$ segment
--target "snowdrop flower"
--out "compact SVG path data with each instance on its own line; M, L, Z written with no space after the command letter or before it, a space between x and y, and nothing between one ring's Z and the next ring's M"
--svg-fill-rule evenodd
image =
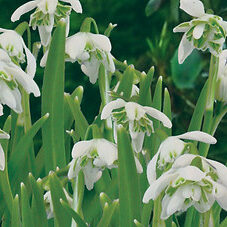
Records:
M85 184L88 190L93 189L94 183L100 179L102 175L102 171L106 168L112 169L116 167L115 162L118 158L117 147L116 145L110 142L105 139L94 139L87 141L81 141L75 144L72 150L72 155L73 159L70 164L68 175L69 179L71 179L77 176L80 170L83 170L84 176Z
M209 48L209 50L213 55L217 56L221 53L223 45L225 41L227 29L227 22L223 21L221 17L205 13L203 3L198 0L180 0L180 8L190 15L196 18L188 22L183 23L174 28L173 32L185 32L179 46L178 53L178 60L181 65L186 58L190 55L194 48L204 51Z
M20 19L21 15L22 15L36 8L35 12L30 16L30 26L35 30L37 26L38 28L42 45L47 46L49 44L51 36L51 32L53 28L58 22L62 18L66 19L67 25L67 34L69 30L69 16L71 12L71 9L78 13L82 13L82 8L80 3L79 0L62 0L60 1L68 3L71 5L63 5L57 0L34 0L28 2L21 6L13 13L11 17L11 21L14 22Z
M54 217L54 213L53 204L51 196L51 192L49 191L47 191L44 195L44 201L46 210L47 218L48 219L50 219ZM64 187L63 190L65 194L67 200L70 205L71 207L73 203L73 200L69 195L67 191L66 191Z
M145 134L150 135L154 131L153 127L153 123L148 116L157 119L162 122L165 127L171 128L172 124L168 117L164 114L154 108L146 106L142 106L134 102L126 102L120 98L116 100L109 103L104 107L101 115L101 119L106 119L110 116L112 116L114 120L117 125L121 125L129 129L129 132L132 139L132 144L134 149L138 154L142 149ZM112 111L117 109L119 111Z
M227 102L227 50L223 50L220 55L219 58L219 64L217 80L216 98L218 100L223 102Z
M5 155L2 147L0 143L0 171L4 171L5 167ZM0 139L9 139L10 137L8 134L1 130L0 131Z
M143 202L146 203L151 199L155 200L164 190L165 194L162 200L162 209L161 218L166 219L173 214L177 212L185 212L190 206L194 206L201 214L207 211L212 207L215 199L223 209L227 210L227 201L226 197L227 193L227 180L226 182L227 167L220 163L207 159L203 157L190 154L185 154L176 159L171 169L160 176L157 180L153 181L149 180L150 185L143 197Z
M76 61L81 65L81 69L85 75L89 77L90 82L94 84L98 77L99 68L101 63L102 63L107 71L113 73L115 70L115 66L113 60L114 59L110 52L111 50L111 44L109 39L107 36L99 34L95 34L88 32L79 32L74 35L66 39L66 49L67 61L75 62Z
M17 62L15 63L25 63L23 62L27 61L27 73L33 78L35 74L36 70L36 62L35 58L30 51L26 46L23 39L16 31L12 30L4 29L0 28L0 48L1 48L6 51L11 58ZM25 55L24 53L25 51ZM26 56L26 60L25 58Z
M41 95L38 87L34 80L33 80L31 76L26 73L17 65L13 63L11 59L6 52L2 49L0 49L0 103L8 105L13 110L18 113L22 112L21 100L21 96L20 92L18 88L18 84L20 84L24 89L27 93L33 93L36 97Z
M214 144L218 141L212 136L206 133L199 131L192 131L176 136L171 136L164 140L161 144L158 150L158 151L149 163L147 167L147 175L151 182L156 180L156 166L160 169L164 169L168 164L172 164L178 157L184 153L188 152L188 148L187 143L184 142L180 139L184 139L197 141L209 144Z

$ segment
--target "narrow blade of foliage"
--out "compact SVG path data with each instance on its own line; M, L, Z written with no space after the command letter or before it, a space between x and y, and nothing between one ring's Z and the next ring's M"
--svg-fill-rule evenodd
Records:
M145 10L146 16L150 16L159 9L160 6L162 2L162 0L149 0L149 1L146 6Z
M12 216L11 221L11 226L21 226L20 214L19 205L19 197L17 193L16 195L13 202Z
M129 227L134 225L133 222L134 219L140 220L140 212L141 208L140 197L140 193L137 173L134 156L129 136L127 132L124 128L119 128L117 132L118 155L119 167L119 188L120 210L120 226L124 227L127 226Z
M46 173L54 169L58 166L61 168L65 166L66 162L65 154L64 135L64 88L65 54L65 41L66 25L64 21L60 21L54 33L50 46L48 57L44 74L44 78L42 92L42 115L49 113L50 117L46 125L42 128L43 143L43 147L45 151L45 161Z

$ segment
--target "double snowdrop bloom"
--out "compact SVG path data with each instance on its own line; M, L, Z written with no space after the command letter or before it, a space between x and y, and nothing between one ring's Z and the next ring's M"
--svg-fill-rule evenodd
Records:
M134 102L127 102L120 98L116 100L109 103L104 107L101 115L101 119L106 119L111 116L117 125L121 125L129 130L130 135L132 139L132 144L134 149L138 154L142 149L145 134L150 135L154 131L153 127L153 123L149 116L158 120L162 122L165 127L172 128L172 123L166 115L154 108L146 106L142 106Z
M25 44L23 39L16 31L12 30L4 29L0 28L0 48L6 51L13 61L18 64L25 63L27 60L27 73L33 78L35 74L36 70L36 62L35 58Z
M203 3L198 0L180 0L180 8L190 15L196 18L188 22L183 23L174 28L173 32L185 32L179 46L178 53L178 60L180 64L183 63L186 58L190 55L194 48L204 51L208 49L213 55L217 56L221 53L223 45L225 41L227 29L227 22L223 21L221 17L214 15L205 13Z
M81 69L85 75L89 77L90 82L94 84L98 77L99 68L101 63L103 64L107 72L113 73L115 70L115 66L113 60L114 59L110 52L111 50L111 44L109 39L107 36L99 34L95 34L88 32L79 32L74 35L66 39L66 56L67 54L66 60L73 62L77 61L81 65Z
M115 162L118 158L117 147L116 145L110 142L105 139L94 139L87 141L81 141L75 144L72 150L72 155L73 159L70 164L70 166L68 174L68 178L71 179L77 176L80 170L83 170L84 176L85 184L88 190L90 190L94 187L94 183L100 179L102 175L102 171L106 168L112 169L116 167Z
M223 102L227 102L227 50L223 50L220 55L219 58L219 64L217 80L216 98L218 100Z
M212 136L206 133L199 131L192 131L176 136L171 136L164 140L161 144L158 150L158 151L149 163L147 167L147 175L151 182L156 180L156 168L163 169L167 167L168 167L168 165L173 163L179 156L187 152L190 152L188 145L188 143L182 141L181 139L185 139L190 140L197 141L209 144L214 144L218 141Z
M50 190L49 192L48 190L44 195L44 201L46 210L47 218L48 219L50 219L54 217L54 212L52 199ZM66 191L64 187L63 190L65 194L67 200L70 205L71 207L73 203L73 200L69 195L67 191Z
M63 18L66 19L67 25L67 34L69 30L69 16L71 12L71 9L78 13L82 13L82 8L80 3L79 0L62 0L60 1L68 3L71 5L63 5L57 0L34 0L28 2L21 6L13 13L11 17L11 21L14 22L20 19L21 15L22 15L36 8L35 12L30 16L30 26L35 30L37 26L38 28L42 45L47 46L49 44L53 27L59 22L59 20Z
M171 169L166 172L154 181L148 178L150 186L145 193L142 201L147 204L150 199L154 200L164 191L165 194L162 200L162 209L161 218L166 219L173 214L177 212L185 212L190 206L194 206L199 212L203 213L209 210L212 206L215 200L216 200L223 209L227 210L227 182L226 177L227 171L227 167L220 163L207 159L203 157L190 154L184 154L175 161Z
M0 143L0 171L4 171L5 167L5 155L2 147ZM1 130L0 131L0 139L9 139L10 137L8 134Z
M1 104L5 104L7 105L17 113L21 113L22 111L21 100L21 95L17 85L21 85L27 93L33 93L36 97L41 95L38 87L37 85L31 76L24 72L19 66L12 62L12 61L8 54L2 49L0 49L0 106Z

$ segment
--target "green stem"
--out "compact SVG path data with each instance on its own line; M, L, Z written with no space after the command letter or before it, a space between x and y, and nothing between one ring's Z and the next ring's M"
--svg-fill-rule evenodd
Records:
M209 227L210 215L210 210L208 211L203 214L203 218L204 224L203 226L205 227Z
M100 34L99 33L98 27L94 19L90 17L87 17L83 22L80 28L80 32L91 32L91 23L93 23L95 31L96 34Z
M161 211L161 201L162 195L160 195L154 202L154 207L153 216L152 223L152 227L158 227L165 226L164 222L160 219Z

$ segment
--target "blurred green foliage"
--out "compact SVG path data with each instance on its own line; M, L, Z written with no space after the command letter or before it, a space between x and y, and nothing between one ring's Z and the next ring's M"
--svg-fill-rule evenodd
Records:
M96 21L102 34L110 22L118 25L113 31L110 38L112 43L112 53L117 59L122 61L126 59L130 64L134 64L137 69L143 71L147 71L153 64L156 68L154 80L157 80L159 74L163 76L164 85L168 87L170 93L173 109L173 117L174 133L177 134L186 131L195 105L202 87L208 75L209 63L209 53L201 54L195 54L196 59L192 59L191 69L181 68L181 75L176 75L176 70L171 70L171 59L175 61L175 68L179 67L174 56L178 47L182 34L173 34L172 29L181 22L190 20L190 16L179 9L179 0L123 0L119 1L113 0L81 0L83 11L82 15L72 12L71 17L71 26L70 35L78 32L83 19L88 16L93 17ZM65 90L70 93L79 85L84 86L84 97L82 103L82 109L90 124L98 113L100 98L97 82L95 85L90 84L88 78L82 73L78 64L66 63L66 75ZM0 19L1 23L0 27L14 29L19 22L13 24L9 19L14 10L27 1L23 0L0 0L1 5L0 12ZM226 145L225 139L227 135L225 118L222 122L216 134L219 143L215 146L215 151L211 152L212 159L227 160L227 153L223 151ZM206 9L211 8L215 14L220 15L223 19L227 20L227 0L203 0ZM31 97L31 104L33 121L37 120L40 116L40 98ZM44 69L38 67L35 79L41 88ZM179 86L178 82L177 77L185 83L190 82L190 86ZM39 40L37 31L32 34L32 42ZM30 14L28 13L21 17L21 22L25 20L29 21ZM199 68L195 69L193 65L193 61L198 61ZM38 57L38 65L42 54L41 52ZM6 106L5 113L10 113ZM189 81L190 73L192 73L191 77Z

